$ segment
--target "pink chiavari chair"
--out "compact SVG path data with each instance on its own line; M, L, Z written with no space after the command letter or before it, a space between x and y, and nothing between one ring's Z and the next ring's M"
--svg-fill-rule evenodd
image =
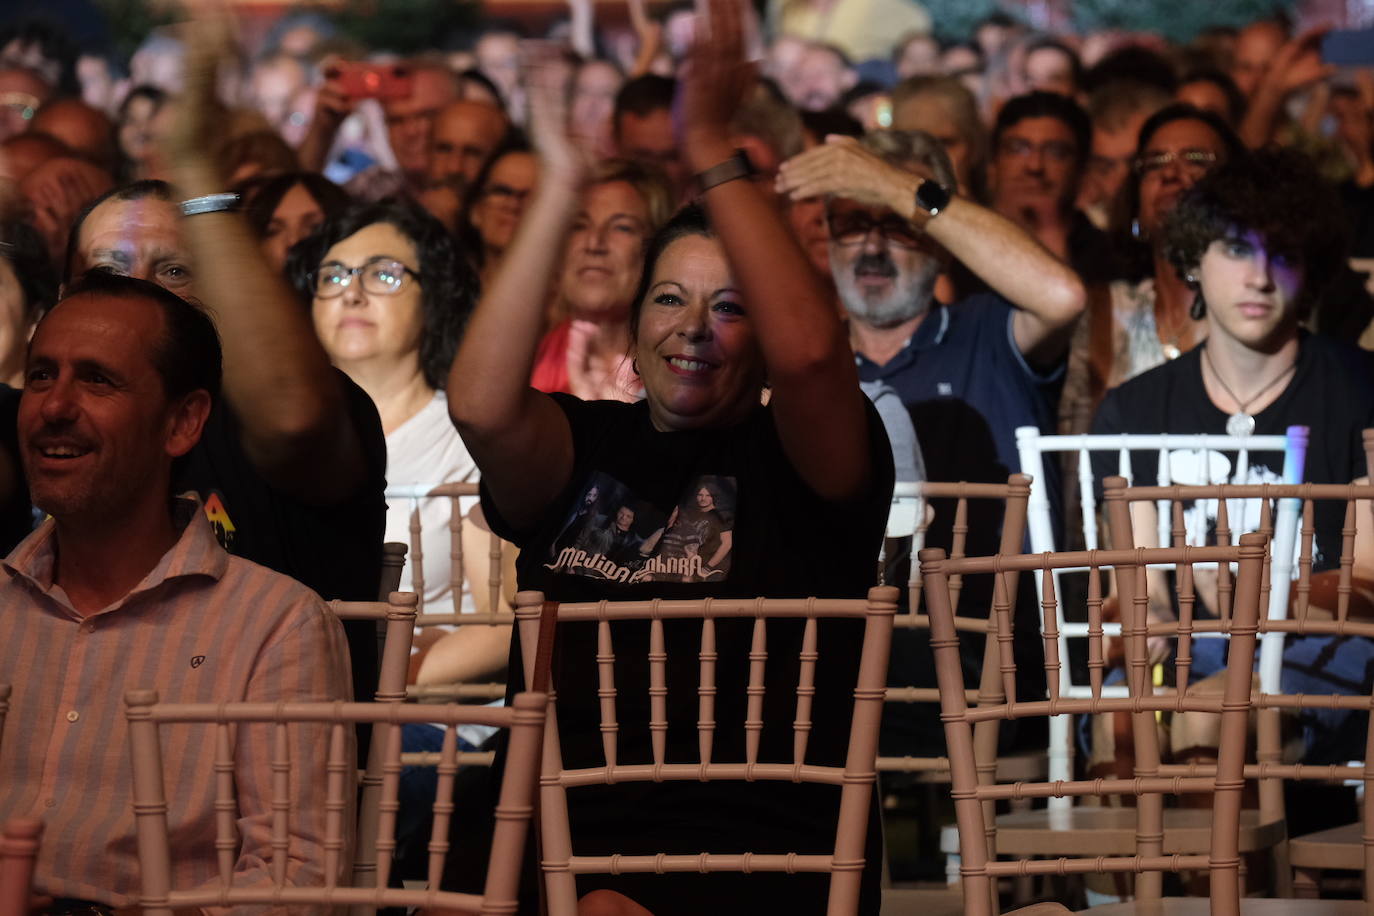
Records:
M1346 870L1362 872L1365 902L1374 910L1374 812L1367 807L1358 821L1315 834L1287 839L1284 781L1339 783L1358 780L1367 793L1374 788L1374 716L1366 728L1364 761L1337 766L1284 763L1282 716L1306 709L1374 710L1372 697L1339 692L1284 694L1280 674L1285 639L1291 636L1329 636L1374 639L1374 620L1356 618L1352 611L1355 571L1354 545L1361 529L1373 523L1368 514L1374 486L1302 484L1194 487L1126 487L1120 479L1108 479L1106 499L1115 542L1131 538L1130 515L1119 507L1138 501L1170 506L1173 539L1180 543L1184 535L1184 505L1203 499L1217 501L1217 541L1229 542L1228 506L1247 500L1262 500L1265 516L1272 515L1271 505L1283 499L1297 502L1300 521L1296 568L1298 577L1292 588L1290 616L1278 617L1272 612L1260 622L1261 657L1256 706L1256 762L1245 767L1245 777L1258 782L1258 821L1286 829L1276 848L1276 885L1279 895L1317 898L1322 870ZM1334 614L1313 607L1315 522L1317 506L1325 501L1344 507ZM1175 690L1188 690L1194 601L1180 602L1180 632ZM1223 622L1230 614L1230 570L1218 568L1217 601ZM1162 775L1195 775L1210 772L1209 766L1178 764L1161 766Z
M409 563L412 589L422 597L417 608L416 625L421 635L430 628L452 629L461 626L510 627L514 624L513 595L515 547L490 531L477 506L464 512L463 503L479 496L479 484L473 481L390 489L387 497L409 499ZM448 500L449 586L456 607L453 613L439 613L425 608L423 596L431 577L426 565L421 507L427 501ZM495 680L483 682L413 685L408 688L408 698L422 702L490 702L505 697L505 684ZM431 753L406 753L406 765L434 765L438 757ZM491 752L462 753L463 764L490 764L494 756ZM467 613L457 612L467 590L474 609ZM425 652L432 638L419 635L417 652ZM473 563L475 550L485 553L485 569Z
M1004 505L999 553L1019 554L1024 543L1031 480L1027 475L1012 474L1005 484L924 482L914 485L919 500L907 587L907 610L897 614L893 626L927 632L930 621L921 608L923 582L916 556L924 546L931 515L921 511L930 500L942 500L942 510L951 512L951 557L964 557L970 526L970 503L985 501ZM1048 762L1044 753L996 755L997 723L982 723L976 731L980 760L995 761L1001 779L1031 779L1043 777ZM929 916L935 911L954 912L961 908L957 884L943 889L924 887L889 887L884 889L884 907ZM949 784L949 763L945 754L907 755L897 756L880 755L876 764L880 772L917 774L918 783ZM936 687L888 685L886 703L939 704L939 694ZM969 702L976 702L980 690L995 700L1001 689L992 642L985 645L982 677L977 689L968 690ZM957 836L951 824L941 829L940 842L941 850L951 854L957 849ZM951 598L957 610L964 584L962 577L951 583ZM1016 802L1017 807L1028 807L1028 803Z
M877 586L865 600L815 599L711 599L692 601L657 600L554 605L558 623L594 622L599 630L596 657L586 662L598 665L603 767L565 770L557 724L555 692L550 689L540 776L542 859L550 916L572 916L577 912L576 875L581 874L650 874L672 872L823 872L831 875L827 913L836 916L856 911L864 860L869 809L876 776L875 762L897 589ZM578 786L649 781L751 780L831 784L842 787L834 849L831 855L797 855L785 850L743 854L711 854L695 848L650 855L576 856L568 818L567 789ZM818 652L818 619L863 620L865 625L845 766L806 764ZM666 760L667 710L665 620L701 620L698 738L698 760L677 762ZM713 758L717 696L716 621L736 619L753 620L753 642L748 657L746 760L725 762ZM647 689L651 698L653 764L619 764L615 691ZM792 761L759 761L764 692L784 689L796 691ZM615 684L613 634L615 623L649 621L649 685ZM769 622L803 621L798 684L765 684ZM536 591L517 594L517 615L527 683L534 682L544 596Z
M32 878L43 826L42 822L35 818L20 818L5 822L0 828L0 916L27 916L31 911L31 895Z
M384 635L380 661L378 687L373 699L377 703L403 703L406 698L406 677L414 631L417 596L409 592L391 592L386 602L348 602L336 600L329 603L331 611L342 620L359 619L374 620ZM366 887L378 871L378 851L373 842L380 817L380 807L383 791L383 745L376 734L369 744L365 770L362 774L358 818L359 839L353 861L353 883Z
M508 708L448 706L423 708L404 703L158 704L156 691L139 690L126 695L135 788L134 803L141 874L140 908L144 916L172 916L174 908L261 905L275 905L291 912L348 906L363 913L382 906L435 907L493 916L514 913L525 840L532 811L546 698L538 693L519 694ZM452 799L457 760L455 727L473 723L509 729L510 738L484 892L478 895L437 890L455 811ZM196 888L173 888L168 822L176 819L165 794L159 731L194 723L211 727L215 741L216 876ZM441 722L446 726L425 889L388 888L395 829L400 771L401 725L414 722ZM239 805L235 785L235 740L243 728L270 728L273 748L270 798L265 801L271 818L270 880L242 886L233 884L233 870L242 841L237 828ZM352 821L348 816L357 787L346 731L363 722L373 724L384 750L380 817L370 841L380 854L374 881L363 886L341 881L352 845ZM302 886L292 883L292 819L300 816L290 792L293 778L317 779L326 783L323 841L318 884ZM324 729L328 734L326 759L293 759L293 728ZM310 772L293 777L293 768L303 767Z
M999 911L996 886L1000 876L1134 873L1137 902L1102 908L1102 912L1172 913L1161 901L1162 871L1207 870L1211 878L1211 898L1200 903L1215 916L1236 916L1240 913L1239 826L1243 767L1265 548L1263 535L1242 536L1240 547L1104 551L948 560L940 549L923 551L921 556L952 774L954 800L958 822L965 910L968 916L988 916ZM1177 635L1180 625L1146 623L1145 567L1152 564L1234 563L1239 563L1231 614L1228 674L1223 695L1155 694L1149 678L1147 638ZM1025 700L1016 696L1010 606L1005 587L999 580L992 614L986 623L954 615L949 582L954 574L1027 572L1041 577L1045 603L1057 602L1053 571L1068 567L1087 568L1088 590L1090 696L1076 697L1060 694L1059 667L1068 661L1059 655L1055 607L1048 608L1041 633L1049 698ZM1003 783L989 782L978 770L973 733L977 722L1042 718L1063 713L1094 714L1117 711L1130 713L1137 747L1136 778ZM1002 799L1101 796L1106 794L1135 795L1134 854L1112 855L1106 850L1089 857L999 861L993 805ZM1156 711L1206 711L1220 716L1222 740L1216 768L1211 776L1161 777L1155 715ZM1212 800L1210 842L1207 854L1166 854L1163 794L1210 793ZM996 642L1005 702L967 705L958 651L961 631L983 631ZM1117 569L1127 656L1128 697L1103 696L1102 570Z

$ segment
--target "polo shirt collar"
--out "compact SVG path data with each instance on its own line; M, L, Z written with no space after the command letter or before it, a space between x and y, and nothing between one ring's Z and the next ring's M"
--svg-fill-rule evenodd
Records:
M198 497L189 493L175 498L173 509L174 522L182 530L177 541L133 590L105 611L115 610L141 594L152 591L171 580L199 576L219 580L228 569L228 555L218 543ZM48 518L0 563L10 575L25 579L42 592L51 595L54 590L53 576L55 565L55 520Z
M941 345L945 339L949 328L950 318L948 306L937 303L929 312L893 359L881 367L880 371L885 376L910 365L918 352L933 349ZM876 365L864 355L855 352L855 361L857 366Z

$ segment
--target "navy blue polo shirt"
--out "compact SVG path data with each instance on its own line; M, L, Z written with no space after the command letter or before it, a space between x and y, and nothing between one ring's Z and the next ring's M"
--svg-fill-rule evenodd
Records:
M993 293L978 293L951 306L939 305L931 310L904 347L891 361L881 367L861 355L855 355L861 380L881 380L895 390L911 414L931 481L1005 482L1007 475L1020 470L1014 429L1032 424L1048 435L1055 432L1057 403L1064 375L1063 361L1047 374L1037 372L1026 361L1015 342L1012 329L1013 305Z

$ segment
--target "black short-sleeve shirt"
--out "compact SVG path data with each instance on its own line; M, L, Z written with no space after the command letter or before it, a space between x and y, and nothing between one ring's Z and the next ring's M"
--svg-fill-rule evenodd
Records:
M483 507L494 531L520 546L519 585L560 601L662 597L863 597L876 580L876 563L894 480L890 448L879 416L866 402L873 469L866 495L850 504L827 502L812 491L785 457L770 410L762 406L736 427L663 433L652 426L646 403L589 402L554 394L572 429L575 458L569 484L543 520L528 531L512 529L484 489ZM755 785L744 791L729 783L641 784L573 790L569 810L583 855L600 849L711 852L822 850L832 844L837 800L829 786ZM596 624L560 625L555 647L554 678L560 698L560 732L566 765L598 765L603 761L597 699ZM807 761L842 765L863 626L858 621L822 621L812 730ZM697 763L701 622L669 621L665 627L669 716L667 761ZM652 763L649 734L648 623L614 627L620 763ZM718 621L715 760L743 760L745 694L752 621ZM796 690L780 689L766 694L761 761L791 763ZM824 885L794 877L780 883L754 880L747 889L765 894L750 911L806 912L824 897ZM801 621L773 621L768 624L768 683L796 685ZM646 882L670 899L635 897L656 912L676 912L695 890L690 879ZM519 648L512 650L512 684L519 683ZM787 899L804 901L803 909L787 909Z

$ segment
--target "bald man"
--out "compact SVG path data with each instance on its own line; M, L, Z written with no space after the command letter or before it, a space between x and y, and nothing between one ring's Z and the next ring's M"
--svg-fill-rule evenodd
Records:
M428 177L431 185L447 185L461 195L474 180L489 156L509 129L509 121L502 110L488 103L472 100L459 100L448 105L436 116L430 148Z
M78 98L65 97L52 100L42 106L32 120L30 129L52 136L63 143L75 154L112 173L117 163L114 126L107 115Z

